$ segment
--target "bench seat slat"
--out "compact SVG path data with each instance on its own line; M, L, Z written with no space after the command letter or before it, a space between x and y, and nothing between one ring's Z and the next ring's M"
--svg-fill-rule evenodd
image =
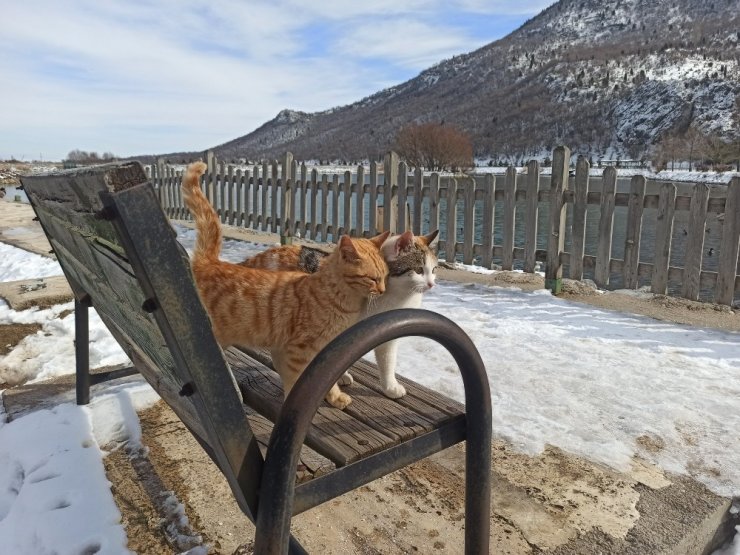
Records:
M353 398L353 403L343 411L338 411L325 404L320 407L308 433L306 443L340 467L419 435L434 430L458 418L463 414L462 405L436 393L410 380L399 377L407 388L407 395L399 400L388 399L380 391L378 370L374 364L363 360L356 362L350 371L355 377L355 383L344 388ZM271 359L266 350L229 348L226 352L226 357L239 384L246 402L271 420L278 416L282 404L283 396L280 378L271 368Z

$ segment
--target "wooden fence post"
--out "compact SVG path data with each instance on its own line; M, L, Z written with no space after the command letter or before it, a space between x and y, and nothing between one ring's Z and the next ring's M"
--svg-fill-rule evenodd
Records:
M381 227L378 225L383 223L378 221L377 214L378 174L378 164L376 161L372 161L370 165L370 175L369 208L369 221L368 226L370 235L374 235L382 231Z
M398 164L397 191L396 199L397 213L397 221L395 229L395 233L402 233L407 230L408 218L407 193L408 183L408 174L406 162L401 162Z
M682 279L682 290L681 295L685 298L692 300L698 300L700 291L701 272L709 196L709 186L704 183L695 183L690 206L689 221L686 232L688 236L684 256L684 269Z
M671 183L664 183L661 187L660 191L655 240L655 256L651 281L651 292L658 294L667 294L668 277L675 210L676 186Z
M275 185L280 185L282 189L282 193L280 215L280 245L288 245L292 244L293 235L292 230L293 222L290 215L294 215L292 197L292 181L289 179L282 182L278 181Z
M609 166L603 172L599 227L599 241L597 247L596 265L594 275L594 281L598 286L603 288L609 283L611 270L611 258L613 225L615 204L616 180L617 176L615 167Z
M484 186L484 197L482 221L482 237L481 241L482 257L481 262L484 268L489 269L491 268L493 256L493 240L495 213L495 176L489 173L485 175Z
M504 191L503 214L503 223L502 227L503 235L503 250L501 268L509 271L513 269L514 253L515 226L516 194L517 173L515 166L509 166L506 170Z
M590 167L589 163L585 157L579 155L576 167L576 171L574 187L575 191L572 225L571 240L571 252L569 274L571 279L580 280L583 278L583 262L585 250L585 241L587 200L589 184L589 173Z
M414 200L412 224L412 230L415 236L421 235L422 231L422 212L423 190L423 172L421 168L416 168L414 172L414 184L413 188Z
M559 146L554 149L550 194L550 214L545 279L545 287L557 295L562 291L562 264L560 256L564 249L566 214L566 206L564 200L564 192L568 187L570 152L569 147Z
M715 301L719 304L732 305L733 302L740 247L740 177L734 177L728 187L728 193L725 208L725 214L719 250L719 259Z
M430 180L429 203L430 232L439 229L440 201L440 175L436 172L431 175Z
M536 265L537 236L538 224L538 215L539 201L538 197L539 189L540 168L538 160L532 160L528 164L527 171L526 209L525 216L525 249L524 272L530 273L534 273Z
M384 156L384 192L383 215L383 230L390 230L392 234L397 233L398 209L398 197L397 195L399 158L397 153L391 151Z
M365 231L364 212L365 182L365 168L361 163L357 168L355 207L356 231L355 237L364 237L368 235Z
M457 180L454 178L448 178L447 197L447 230L445 248L445 260L449 263L454 264L456 257L456 244L457 222Z
M642 216L644 208L644 201L646 182L645 177L641 175L632 176L631 183L630 194L628 204L628 211L624 255L623 277L624 287L628 289L636 289L639 283L639 260L640 244L642 224Z
M464 227L463 236L463 264L473 265L474 257L474 245L475 219L475 194L476 184L474 178L463 180L464 194L464 214L463 223Z

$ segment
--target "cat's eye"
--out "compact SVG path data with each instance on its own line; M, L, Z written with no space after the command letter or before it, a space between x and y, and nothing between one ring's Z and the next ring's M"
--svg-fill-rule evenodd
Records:
M433 267L432 273L435 274L436 274L437 269L436 265L435 267Z
M420 275L423 274L423 268L416 268L414 271L418 274Z

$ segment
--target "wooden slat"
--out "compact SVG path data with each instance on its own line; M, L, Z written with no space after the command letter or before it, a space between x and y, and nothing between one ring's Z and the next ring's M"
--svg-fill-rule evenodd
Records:
M381 231L378 226L379 222L377 220L377 207L378 183L378 164L376 161L372 161L370 165L369 215L369 235L372 236Z
M260 220L260 215L262 212L260 204L260 186L261 182L260 173L260 169L258 165L255 165L253 169L252 202L250 217L249 227L255 230L259 228Z
M234 225L236 220L236 201L235 196L238 190L235 181L235 174L234 176L235 169L233 165L228 166L226 181L227 181L227 207L228 211L227 213L229 225Z
M572 222L571 243L571 261L569 269L570 278L576 280L581 280L583 277L583 256L585 253L585 242L587 199L589 183L589 175L590 165L585 157L579 156L576 166L576 171L574 187L575 193Z
M335 244L338 242L341 230L340 225L340 214L339 210L340 188L339 176L335 173L332 177L331 189L332 197L332 224L331 228L332 240Z
M467 179L463 182L464 188L464 212L463 223L464 227L463 238L463 263L473 265L473 246L475 227L475 180L471 179Z
M307 168L304 161L300 166L300 187L297 191L299 195L300 208L297 216L300 220L300 225L296 228L299 230L303 237L307 238L309 235L308 214L308 197L309 193L308 174Z
M495 210L495 177L491 174L487 174L485 178L483 191L484 191L482 226L481 263L484 268L490 269L492 265L492 256Z
M603 174L599 227L599 239L597 247L596 262L594 273L594 280L597 285L602 288L609 284L610 276L610 268L614 214L615 202L616 180L616 169L613 167L606 167Z
M217 165L218 171L216 178L218 187L217 204L213 205L216 207L222 223L226 223L228 221L228 217L227 210L228 212L226 181L226 173L223 162Z
M531 160L528 164L527 174L525 222L524 271L530 273L535 272L536 260L538 221L538 210L539 208L538 199L540 172L539 162L536 160Z
M698 300L700 291L700 281L707 214L707 209L709 197L709 186L704 183L695 183L694 192L689 217L687 232L688 236L684 256L684 270L682 278L682 288L681 295L685 298L692 300Z
M343 225L340 233L350 235L351 233L351 217L352 213L351 209L352 191L352 175L350 171L344 171L344 180L342 185L343 195Z
M668 285L668 269L670 265L670 257L675 208L676 186L671 183L664 183L661 187L661 200L656 217L657 221L655 243L655 253L654 270L651 283L651 292L659 294L666 294Z
M399 399L392 400L382 395L378 366L362 358L351 367L350 372L356 380L354 384L343 389L353 397L353 402L345 411L366 425L388 436L388 447L395 442L435 429L464 414L464 405L402 376L396 377L406 387L407 395ZM261 406L265 405L268 418L275 408L270 405L281 402L282 394L279 377L272 369L270 354L262 349L249 349L245 351L231 348L226 353L242 390L246 396L262 396L268 399L252 401ZM314 438L320 443L324 435L334 434L330 427L314 430ZM318 446L317 451L321 452L326 448Z
M307 227L306 232L306 237L309 237L309 229L310 231L310 238L316 240L319 227L319 219L317 211L318 202L318 198L320 194L320 188L318 180L318 173L316 169L312 169L309 183L308 192L310 196L309 202L310 212L310 223Z
M357 176L355 204L355 217L356 223L355 236L360 237L370 236L365 228L364 214L365 200L365 170L363 165L358 165L357 170Z
M277 233L278 229L278 212L280 200L279 179L279 165L277 160L273 160L271 164L271 191L270 214L270 231L273 233Z
M562 285L562 265L560 254L564 249L565 221L565 212L564 191L568 189L568 182L570 151L567 147L561 146L554 149L550 194L549 230L547 248L547 258L545 272L546 287L556 294L560 292Z
M455 263L456 253L457 215L457 180L449 177L447 191L447 232L445 246L445 260L450 263Z
M715 297L716 302L720 304L732 305L735 287L736 276L738 269L738 257L740 253L740 177L734 177L728 187L727 199L718 256L719 256L718 275Z
M516 207L515 200L515 196L517 176L515 167L509 166L506 172L505 178L503 212L503 247L502 270L513 270L513 255L515 232L515 211Z
M644 176L640 175L632 176L630 188L630 201L628 207L627 224L625 234L625 240L623 278L625 288L632 289L636 289L639 283L638 274L638 269L640 249L640 243L642 226L643 204L646 184Z
M269 202L268 201L270 189L270 181L269 173L270 169L268 164L265 160L262 165L261 197L260 216L259 215L260 223L260 228L263 232L268 230L268 223L269 218L268 211Z
M439 174L435 172L430 176L429 203L429 210L430 232L439 228L440 193L440 178Z
M320 206L321 216L320 222L317 226L321 235L321 241L328 242L329 224L329 211L328 213L329 202L328 198L329 194L329 189L328 176L322 173L320 186L321 194L319 206Z
M397 215L397 222L396 227L397 233L402 233L407 230L408 218L407 191L408 193L408 174L406 162L400 162L398 166L398 187L397 200L398 204Z
M421 235L422 231L422 224L423 184L423 173L421 168L416 168L414 172L413 195L414 201L413 208L412 231L416 236Z

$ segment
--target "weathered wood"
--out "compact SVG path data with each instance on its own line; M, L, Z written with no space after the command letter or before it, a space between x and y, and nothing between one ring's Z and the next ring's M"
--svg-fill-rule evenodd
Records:
M482 224L481 263L484 268L490 269L492 265L492 256L495 210L495 177L491 174L486 174L483 188L484 192L483 207Z
M252 208L250 215L249 227L255 230L259 228L261 218L262 208L260 204L260 186L261 182L260 173L260 167L256 164L253 169Z
M310 192L308 180L308 170L304 161L300 166L300 187L297 191L300 197L299 202L300 208L297 217L300 221L300 222L296 229L301 233L303 237L308 237L310 231L308 219L308 205Z
M378 226L379 223L383 223L377 221L377 198L379 182L378 177L378 164L376 161L372 161L370 165L369 215L368 217L369 221L369 235L371 236L382 231Z
M407 202L408 182L408 174L406 162L400 162L398 166L398 172L397 183L398 187L397 192L397 221L395 229L397 233L402 233L407 230L408 218L408 206Z
M694 186L694 191L689 216L688 228L685 230L688 236L685 249L681 296L691 300L698 300L700 291L700 282L703 252L709 195L709 188L707 184L697 182Z
M503 250L502 263L501 265L503 270L513 270L513 256L515 232L515 213L516 207L515 200L515 196L517 177L516 168L510 165L507 169L505 177L503 212L503 223L502 227L503 237L502 242Z
M317 212L317 198L320 193L320 188L318 180L318 173L316 169L312 169L308 190L310 197L310 226L307 227L306 234L307 238L310 230L310 238L316 240L319 228L319 223L320 219Z
M430 176L429 205L429 212L430 232L439 228L440 194L440 178L439 174L435 172Z
M447 230L445 246L445 260L450 263L454 263L456 259L456 248L457 242L456 238L457 230L457 180L449 177L447 189Z
M343 204L343 223L341 231L341 234L351 235L351 217L352 213L351 209L352 191L352 174L348 171L344 171L344 179L342 184Z
M364 219L365 193L365 172L363 164L357 167L357 174L356 183L357 185L355 201L355 217L356 223L355 236L359 237L363 237L367 236Z
M416 168L414 172L413 195L414 201L413 208L412 231L416 236L421 235L422 231L422 215L423 193L423 173L421 168Z
M467 179L463 182L464 200L464 210L463 223L464 227L463 236L463 263L472 265L474 256L473 252L473 248L475 225L475 181L471 179Z
M655 253L654 270L651 283L651 292L658 294L666 294L668 285L668 271L670 264L670 257L675 208L676 186L671 183L663 183L660 194L661 200L656 217L657 221L655 243Z
M610 270L614 213L615 203L616 179L616 169L613 167L608 167L604 169L602 184L602 192L600 209L599 232L599 239L597 247L596 262L594 274L594 281L600 287L604 287L609 284L611 268Z
M642 226L643 204L646 183L644 176L640 175L632 176L630 188L630 201L628 207L627 224L625 236L625 240L623 278L624 287L630 289L636 289L639 283L638 274L638 269L640 250L640 243Z
M538 201L540 170L539 162L536 160L531 160L527 166L525 224L525 230L524 263L523 268L525 272L532 273L535 271L536 263L537 237L538 225L538 215L539 205Z
M332 242L337 243L339 239L341 230L340 225L340 214L339 210L340 190L339 175L335 174L332 177L331 189L332 197L332 227L331 225Z
M724 216L722 233L719 250L718 276L715 297L715 301L720 304L732 305L734 296L736 277L738 270L738 258L740 254L740 177L734 177L728 187L727 199Z
M329 204L329 188L328 177L326 174L322 174L320 187L321 191L321 199L320 203L321 217L320 222L317 227L320 231L322 241L327 242L329 233L329 214L328 210Z
M226 187L226 174L223 162L219 162L217 165L217 172L214 177L216 184L216 202L214 205L222 223L227 223L227 210Z
M397 195L398 183L398 172L399 158L397 154L391 151L385 155L384 160L383 217L383 231L389 231L392 233L398 233L397 223L398 199Z
M262 165L261 197L260 216L260 229L267 232L269 223L269 202L268 202L271 184L270 171L270 167L267 161L264 161Z
M545 276L545 286L555 294L559 294L562 289L562 266L560 254L564 249L565 230L566 218L565 205L563 192L568 189L568 183L570 151L567 147L559 146L554 150L550 193L550 206L549 229L547 248L547 258Z
M575 193L575 198L573 208L572 228L571 237L571 262L569 268L570 278L576 280L581 280L583 277L583 257L585 253L585 243L587 200L589 181L589 176L590 166L588 161L584 156L579 156L576 166L576 171L574 187Z
M277 160L273 160L271 164L271 179L270 224L270 231L273 233L277 233L278 229L278 214L280 198L279 177L280 179L279 170L279 165Z
M235 214L235 219L234 223L238 226L244 226L244 222L246 215L245 199L248 201L247 189L248 185L248 178L249 170L246 170L246 181L245 178L245 172L239 167L235 172L235 193L236 197Z
M284 182L279 181L277 185L281 192L280 215L280 232L282 244L289 244L293 236L294 214L294 205L292 201L293 191L293 182L289 180Z

